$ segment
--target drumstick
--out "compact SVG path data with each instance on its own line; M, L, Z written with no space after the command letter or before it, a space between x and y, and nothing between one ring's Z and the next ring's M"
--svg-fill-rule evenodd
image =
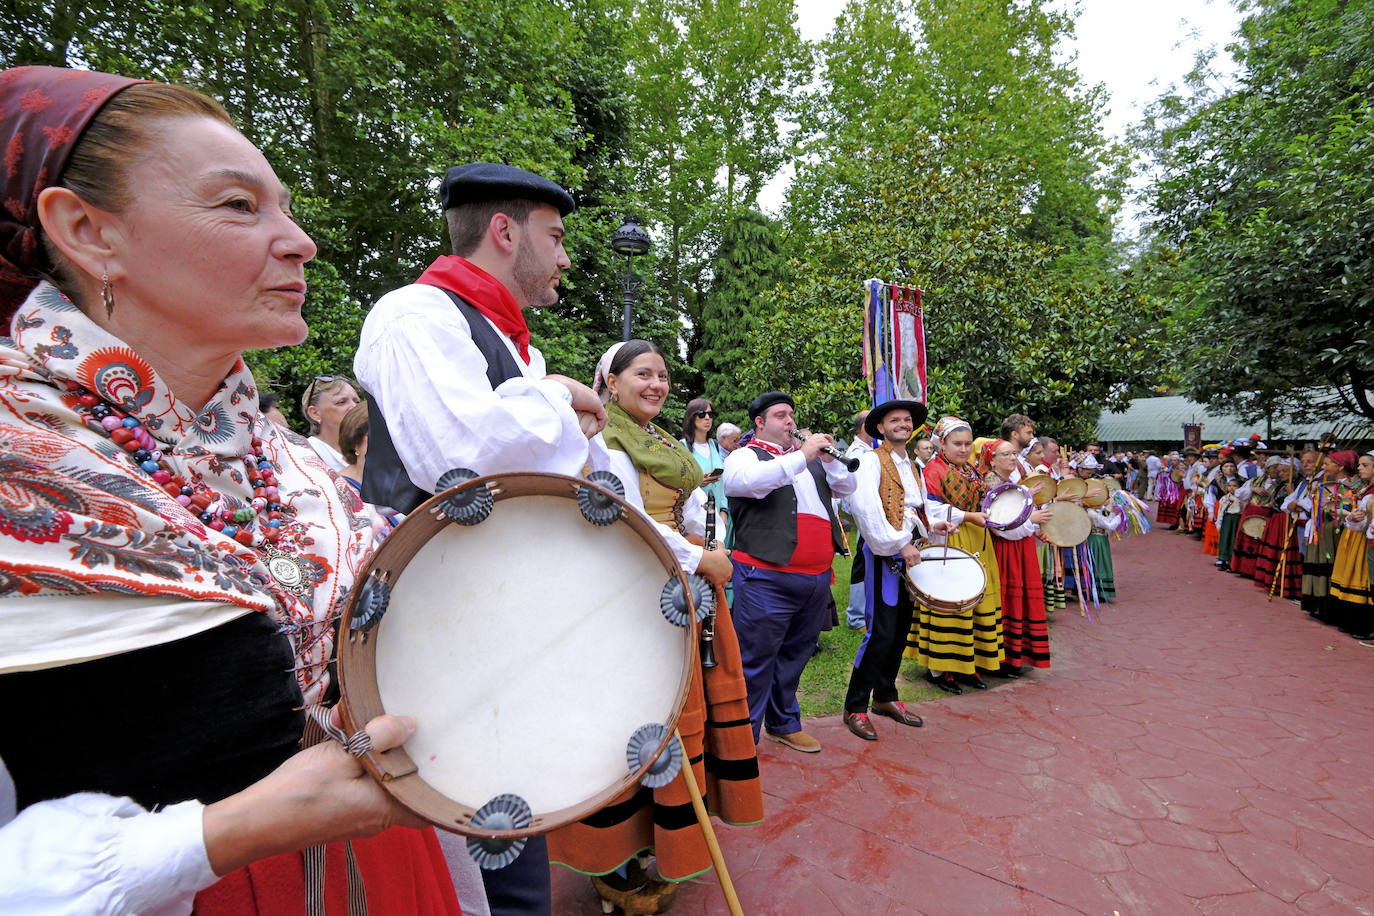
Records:
M682 771L692 804L700 825L728 907L732 916L743 916L743 912L731 880L698 785L690 760L690 756L679 732L675 729L674 734L681 748L683 760Z

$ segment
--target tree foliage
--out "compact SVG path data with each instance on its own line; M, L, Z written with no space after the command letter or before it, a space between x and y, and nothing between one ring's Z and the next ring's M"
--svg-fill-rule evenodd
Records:
M744 387L738 375L739 367L746 362L756 339L757 308L760 296L783 281L786 275L786 261L781 248L777 224L755 210L742 210L725 223L720 246L712 263L712 281L696 327L698 339L694 348L694 365L701 374L704 392L721 412L736 416L742 415L749 402L759 391Z
M1178 374L1195 399L1256 419L1270 413L1322 419L1352 410L1374 418L1374 271L1369 240L1374 233L1374 4L1364 0L1255 0L1233 50L1241 69L1235 89L1220 95L1210 91L1208 68L1200 67L1190 83L1191 97L1172 94L1158 101L1146 133L1159 175L1152 189L1157 248L1177 248L1177 268L1171 273L1184 345ZM1340 392L1335 400L1313 400L1311 389L1330 387Z
M890 133L903 139L874 143L846 141L833 161L807 168L797 179L810 195L809 209L828 214L832 230L808 234L793 284L776 287L762 299L765 310L753 348L740 373L746 387L778 386L793 391L802 420L820 428L838 424L868 401L859 363L864 281L869 277L899 277L924 289L931 418L950 413L966 417L979 434L995 432L1005 414L1028 413L1046 433L1081 441L1091 435L1102 405L1121 406L1128 387L1148 380L1157 362L1161 334L1152 302L1140 293L1131 274L1070 275L1054 268L1055 249L1023 236L1027 219L1006 162L985 163L967 156L960 140L921 135L911 123L896 123ZM941 161L964 160L962 168L945 169Z

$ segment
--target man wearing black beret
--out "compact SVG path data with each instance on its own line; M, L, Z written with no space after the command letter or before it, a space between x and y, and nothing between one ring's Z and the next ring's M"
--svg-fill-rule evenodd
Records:
M450 469L467 468L481 475L511 471L550 472L579 475L588 458L588 442L605 424L606 416L598 396L579 381L546 373L544 359L531 342L523 310L555 305L562 273L568 266L562 218L575 208L569 192L545 178L502 164L480 163L450 168L439 189L453 253L436 259L416 282L381 297L366 317L354 369L369 402L369 446L362 490L363 500L409 512L435 491L438 479ZM551 893L547 844L538 836L510 866L482 874L492 915L551 913Z
M825 621L830 602L831 566L836 550L843 550L843 540L831 498L851 495L855 479L822 448L834 445L830 435L812 434L799 446L794 440L794 406L791 396L777 391L762 394L748 406L754 439L726 457L723 479L734 530L733 616L739 642L755 741L763 730L770 739L806 754L820 751L820 742L802 730L796 689Z

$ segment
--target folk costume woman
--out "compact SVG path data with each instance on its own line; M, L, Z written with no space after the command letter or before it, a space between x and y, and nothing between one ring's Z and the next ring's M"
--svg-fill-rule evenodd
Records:
M688 542L685 532L701 533L705 495L698 489L703 473L683 443L653 423L670 391L668 372L660 349L649 341L633 340L613 346L601 360L593 388L608 398L606 427L593 445L592 467L613 471L625 485L625 498L657 522L684 568L722 586L733 571L727 552L718 546L710 551ZM646 880L641 868L622 868L639 853L653 851L659 874L669 882L680 882L711 868L711 860L682 777L659 789L636 788L592 817L549 834L550 860L595 877L602 898L620 903L653 904L672 892L674 886ZM728 607L717 602L715 629L716 668L695 670L678 726L710 811L725 822L737 825L757 823L763 819L762 795L738 642Z
M1353 503L1354 486L1347 479L1355 472L1358 456L1354 451L1332 452L1322 459L1320 477L1316 478L1297 501L1309 515L1303 531L1304 554L1301 605L1313 617L1324 620L1334 564L1341 505Z
M1265 462L1264 477L1248 481L1241 489L1241 496L1247 501L1239 519L1239 526L1230 565L1232 572L1247 578L1254 578L1256 562L1259 554L1261 538L1245 533L1246 519L1259 518L1267 521L1274 511L1273 504L1278 468L1286 460L1277 456L1272 456Z
M1116 596L1114 569L1108 535L1114 532L1121 519L1095 508L1085 508L1093 527L1084 544L1073 548L1058 548L1063 572L1063 588L1067 591L1076 591L1081 599L1113 601ZM1101 465L1091 453L1080 455L1074 463L1074 475L1083 479L1093 478ZM1084 559L1091 565L1091 575L1080 568Z
M986 589L981 603L969 612L957 613L921 606L908 638L905 657L917 659L932 683L949 693L962 694L961 682L979 689L986 689L977 669L999 672L1003 659L1001 623L1001 583L991 538L985 528L981 504L987 486L970 461L973 439L970 424L956 417L944 417L931 434L939 452L922 471L927 494L927 515L931 522L944 519L958 526L948 539L948 545L976 555L986 574Z
M1304 497L1313 485L1313 481L1301 474L1301 466L1289 461L1286 470L1281 468L1279 479L1281 486L1275 497L1277 509L1267 522L1256 562L1256 584L1272 594L1297 601L1301 599L1304 547L1303 533L1310 513L1304 506Z
M0 222L0 315L12 329L0 346L0 675L0 760L13 778L18 811L0 811L0 911L158 912L253 913L265 894L282 910L306 911L307 899L324 900L337 912L360 890L378 912L458 913L453 885L432 830L391 826L420 824L384 793L340 743L326 742L297 753L310 709L323 717L337 618L371 538L352 491L338 486L310 448L264 421L242 350L291 345L303 339L304 266L316 249L290 216L286 192L266 161L213 101L189 90L92 72L33 67L0 73L0 142L10 152ZM398 745L415 731L409 720L383 715L355 739L381 749ZM306 870L303 850L317 846L325 867Z
M1327 604L1322 619L1348 633L1362 637L1374 629L1374 596L1371 592L1367 532L1369 525L1370 495L1374 488L1374 456L1367 454L1359 457L1357 467L1358 481L1339 509L1342 529L1336 551Z
M1210 478L1204 489L1203 502L1204 520L1202 549L1204 554L1214 556L1219 555L1220 537L1219 521L1216 510L1217 503L1226 494L1226 481L1236 476L1236 465L1233 459L1227 458L1221 462L1218 473Z
M1230 561L1234 551L1235 541L1239 528L1239 520L1245 504L1241 491L1242 479L1238 477L1231 477L1224 482L1225 492L1215 506L1216 518L1219 532L1217 569L1230 572Z
M1049 635L1041 572L1033 537L1040 524L1052 517L1052 508L1037 506L1020 526L1010 529L990 529L1001 585L1002 624L1004 659L999 673L1009 678L1020 678L1023 667L1050 668ZM979 468L989 489L1008 483L1016 467L1016 454L1012 443L999 439L984 445L979 460Z
M1174 458L1168 460L1156 480L1156 495L1158 500L1156 514L1156 524L1162 529L1170 529L1178 526L1185 493L1182 488L1183 466L1183 459Z

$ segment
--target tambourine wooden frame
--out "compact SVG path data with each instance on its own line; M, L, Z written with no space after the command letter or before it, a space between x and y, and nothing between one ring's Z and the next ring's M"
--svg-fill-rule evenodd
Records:
M446 497L476 487L487 487L494 497L494 513L502 500L527 496L554 496L576 500L580 488L590 487L614 499L622 508L621 518L613 524L626 524L650 546L667 574L679 578L690 602L692 590L670 547L649 519L617 495L584 478L545 473L507 473L475 478L436 495L415 509L385 540L361 569L341 623L337 665L341 694L339 705L346 731L351 734L363 728L370 719L385 713L378 686L375 637L385 625L385 614L372 630L350 630L349 626L362 584L372 575L389 584L396 583L408 564L435 533L453 523L439 506ZM402 746L382 752L370 751L360 759L367 772L404 807L437 827L466 836L512 840L542 834L591 815L634 786L674 738L693 672L697 664L698 630L694 611L683 631L687 655L671 721L663 723L668 732L648 763L624 776L580 804L551 811L536 812L529 827L506 831L474 828L470 823L476 810L441 793L419 776L418 767ZM646 613L658 614L658 608L646 608Z

